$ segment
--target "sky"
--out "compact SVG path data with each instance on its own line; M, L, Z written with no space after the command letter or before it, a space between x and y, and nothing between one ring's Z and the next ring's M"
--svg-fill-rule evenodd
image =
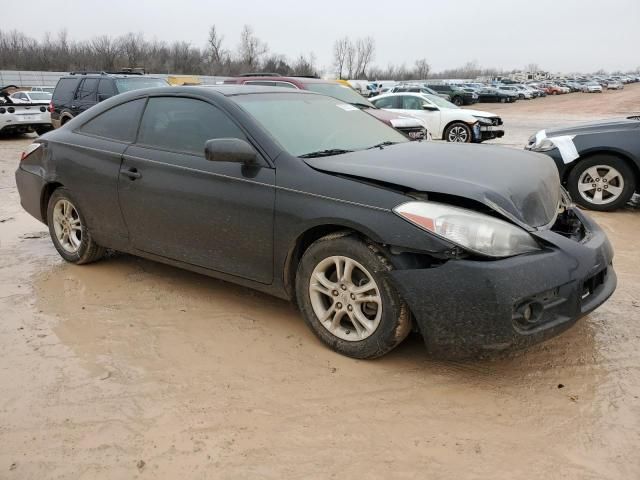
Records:
M636 69L640 64L640 0L414 0L410 1L318 0L57 0L54 7L50 0L29 0L29 12L36 12L32 18L43 21L26 21L10 24L31 36L41 38L46 30L53 34L64 27L71 39L84 40L103 34L117 36L128 32L143 33L147 39L157 38L168 42L179 40L201 47L205 45L209 28L213 23L224 36L224 47L233 50L237 47L242 25L251 25L259 38L267 43L271 52L283 54L291 58L313 52L320 69L329 69L332 63L332 46L337 38L347 36L353 38L372 36L377 44L373 64L384 67L391 63L412 65L415 59L426 58L434 72L459 66L474 60L481 66L502 69L522 69L532 62L551 72L590 72L601 68L608 71Z

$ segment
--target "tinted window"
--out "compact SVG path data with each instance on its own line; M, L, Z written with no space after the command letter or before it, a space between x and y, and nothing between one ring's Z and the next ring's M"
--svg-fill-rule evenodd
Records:
M164 79L147 77L131 77L129 78L120 78L115 80L116 88L117 92L121 93L144 88L167 87L168 83Z
M372 102L376 107L381 108L395 108L394 105L394 99L398 97L384 97L386 98L382 98L374 100Z
M114 82L110 79L101 79L98 88L98 100L100 101L115 95L117 93L115 89Z
M272 81L248 81L244 83L247 85L269 86L275 86L276 82Z
M275 83L275 86L287 88L293 88L295 89L298 88L294 85L288 82L277 81L273 83Z
M149 99L141 124L138 139L138 143L158 148L204 156L204 146L207 140L215 138L234 138L247 139L242 131L219 109L203 101L186 98L157 97Z
M402 108L412 110L421 110L424 103L420 98L412 96L402 96Z
M99 80L95 78L88 78L83 80L77 93L76 94L76 99L86 101L96 101L96 94Z
M72 78L68 78L64 79L60 79L55 89L54 93L54 97L56 101L67 101L72 99L76 88L78 83L78 79Z
M135 138L138 123L143 106L144 108L145 99L139 99L116 106L99 115L83 125L78 132L107 138L124 142L132 142Z
M306 89L312 91L333 97L344 102L352 104L360 104L370 106L370 102L367 100L354 90L348 86L337 83L308 83L304 85Z

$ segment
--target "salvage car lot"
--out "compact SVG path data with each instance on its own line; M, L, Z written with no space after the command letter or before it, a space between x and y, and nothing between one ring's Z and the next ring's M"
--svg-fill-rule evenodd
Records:
M612 299L565 334L530 350L491 360L451 363L425 357L421 338L412 338L382 360L366 362L344 358L323 347L305 327L298 313L285 302L209 278L124 255L83 268L62 263L43 227L20 208L13 176L19 154L31 140L25 137L0 141L0 240L2 248L0 348L3 352L0 403L0 478L118 478L146 474L156 478L243 478L324 478L332 476L374 478L414 478L418 472L445 478L472 476L479 478L636 478L640 472L637 450L640 440L640 357L637 346L640 335L640 262L637 251L640 212L633 209L594 215L614 245L619 285ZM491 108L505 120L506 137L492 142L522 147L530 135L541 128L640 111L640 85L631 85L614 95L569 95Z

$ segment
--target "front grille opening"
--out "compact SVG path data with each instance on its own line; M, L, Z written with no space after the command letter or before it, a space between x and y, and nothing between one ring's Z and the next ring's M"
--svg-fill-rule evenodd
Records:
M578 242L582 241L586 236L586 231L584 225L573 211L569 210L566 210L559 214L554 224L551 228L552 231Z

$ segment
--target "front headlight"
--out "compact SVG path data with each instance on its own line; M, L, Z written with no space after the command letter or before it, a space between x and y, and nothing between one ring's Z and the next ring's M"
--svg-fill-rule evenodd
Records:
M465 249L475 253L491 257L507 257L539 250L539 246L530 234L521 228L502 220L470 210L434 202L412 201L400 205L392 210L399 216L420 228L443 238Z
M492 125L493 123L491 119L485 117L475 116L473 117L477 118L480 124L486 126Z

